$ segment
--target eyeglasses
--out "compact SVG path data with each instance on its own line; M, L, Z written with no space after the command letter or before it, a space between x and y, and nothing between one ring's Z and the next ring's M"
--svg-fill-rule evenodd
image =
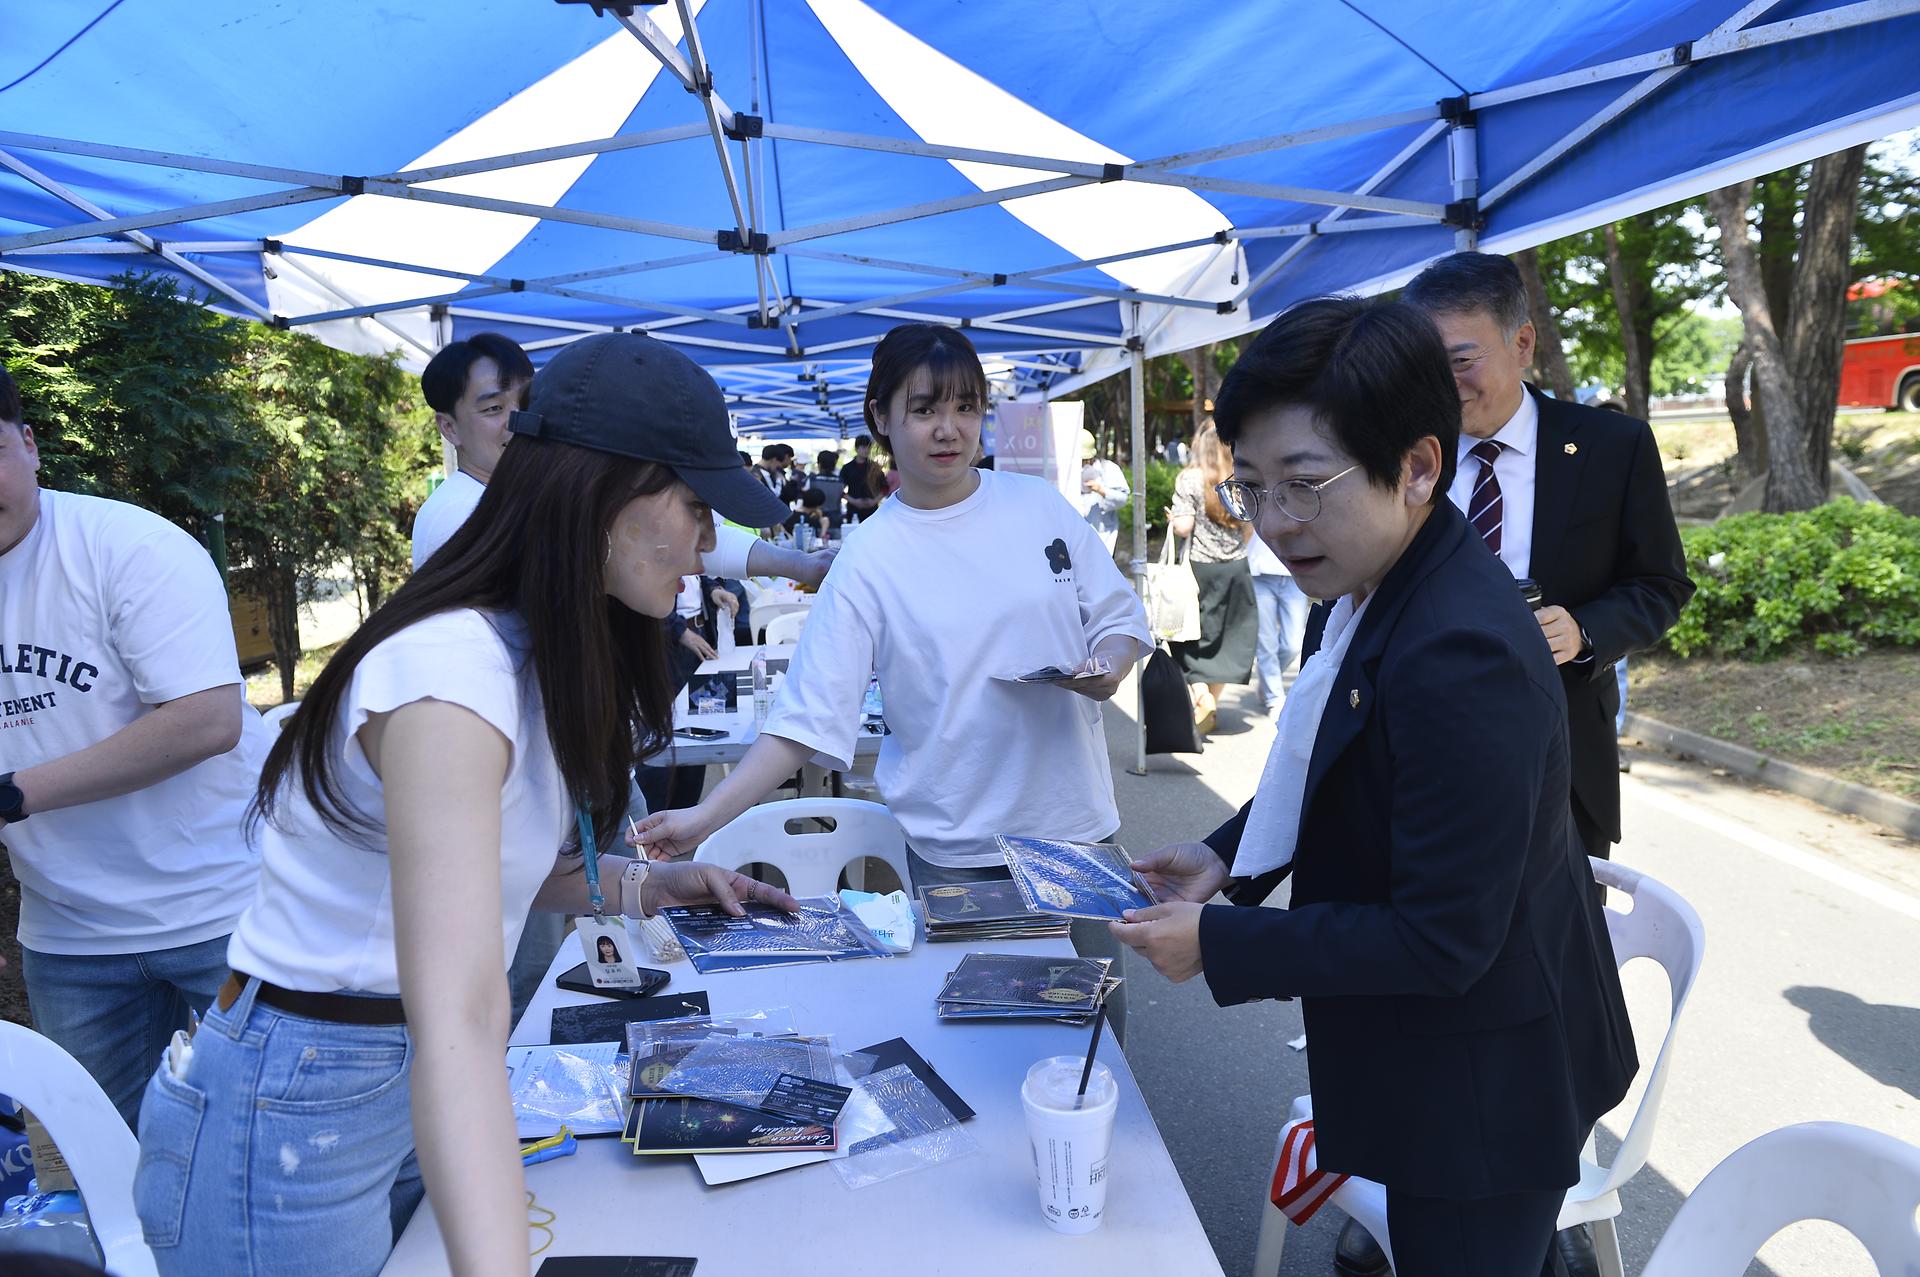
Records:
M1229 515L1238 520L1251 523L1257 518L1264 497L1272 494L1281 513L1298 524L1312 522L1321 512L1321 490L1361 467L1356 464L1319 483L1303 479L1287 480L1262 490L1237 479L1230 479L1217 484L1215 490Z

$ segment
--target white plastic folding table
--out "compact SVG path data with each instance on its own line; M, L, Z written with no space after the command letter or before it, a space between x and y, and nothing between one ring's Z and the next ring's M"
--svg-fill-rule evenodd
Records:
M1040 1216L1019 1091L1028 1066L1043 1056L1084 1054L1089 1034L1084 1028L1048 1023L938 1022L934 1000L946 974L970 948L1066 956L1072 946L1057 939L976 946L922 943L905 956L700 976L685 960L672 964L668 992L706 990L715 1012L785 1006L803 1031L833 1033L838 1049L850 1050L903 1035L978 1113L961 1128L979 1145L973 1154L857 1190L847 1188L831 1165L822 1162L709 1189L689 1157L634 1156L616 1137L582 1140L575 1155L529 1167L525 1182L550 1233L530 1229L531 1244L547 1255L656 1255L697 1257L699 1277L909 1272L964 1277L987 1273L1114 1274L1161 1273L1208 1277L1222 1271L1123 1056L1110 1034L1104 1032L1099 1057L1114 1070L1120 1089L1105 1219L1100 1230L1079 1237L1053 1233ZM432 1203L423 1202L389 1259L384 1273L409 1277L449 1272ZM570 937L512 1038L514 1045L546 1042L552 1008L597 999L556 989L552 977L580 959Z

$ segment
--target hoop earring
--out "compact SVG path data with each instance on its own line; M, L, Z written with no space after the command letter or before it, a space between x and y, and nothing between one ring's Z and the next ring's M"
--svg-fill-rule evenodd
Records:
M612 542L611 533L607 533L605 539L605 553L603 557L603 573L610 569L612 550L613 549Z

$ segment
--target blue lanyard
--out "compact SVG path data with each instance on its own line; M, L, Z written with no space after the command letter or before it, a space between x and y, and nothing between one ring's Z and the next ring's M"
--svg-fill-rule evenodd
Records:
M576 817L578 834L591 906L595 917L600 918L604 916L604 899L601 892L598 862L597 840L594 834L592 822L584 805L576 804Z

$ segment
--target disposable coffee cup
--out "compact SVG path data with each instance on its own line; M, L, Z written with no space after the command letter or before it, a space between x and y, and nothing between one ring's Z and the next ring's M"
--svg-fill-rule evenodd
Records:
M1023 1084L1022 1095L1034 1161L1041 1215L1055 1231L1073 1234L1089 1233L1100 1226L1104 1213L1110 1148L1118 1098L1118 1086L1107 1066L1096 1061L1083 1098L1077 1094L1085 1058L1077 1056L1056 1056L1038 1061L1030 1069Z

